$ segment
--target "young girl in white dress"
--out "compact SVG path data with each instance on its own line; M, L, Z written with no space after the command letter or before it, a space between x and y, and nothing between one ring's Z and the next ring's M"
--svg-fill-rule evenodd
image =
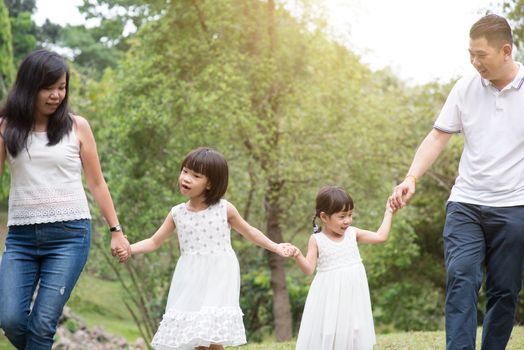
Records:
M181 193L190 200L173 207L160 228L149 238L131 245L131 254L147 253L159 248L176 228L181 252L174 272L164 315L159 327L152 341L152 347L158 350L199 349L223 349L223 346L236 346L246 343L245 333L239 301L240 279L239 263L231 245L230 236L231 227L250 241L259 246L285 257L292 256L295 252L294 247L286 243L276 244L257 229L249 225L240 215L235 206L222 198L228 187L228 165L221 153L209 148L199 148L190 152L182 162L178 182ZM125 258L126 252L121 250L121 258Z
M323 188L318 192L316 200L316 213L313 220L314 234L310 237L306 257L297 249L295 253L296 262L302 271L309 276L317 267L317 272L312 283L306 300L296 346L296 350L365 350L372 349L375 342L375 337L371 305L366 273L358 250L357 241L363 243L380 243L387 240L391 226L394 211L387 205L382 223L377 232L368 231L351 226L352 220L353 200L342 187L329 186ZM320 232L315 219L320 218L323 226Z

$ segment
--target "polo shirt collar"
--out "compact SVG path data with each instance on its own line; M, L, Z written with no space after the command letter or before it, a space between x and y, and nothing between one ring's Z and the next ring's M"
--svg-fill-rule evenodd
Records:
M511 83L509 85L513 88L518 90L519 89L524 85L524 69L523 65L519 62L515 62L519 67L518 71L515 77ZM493 85L490 80L485 79L481 77L481 82L484 88L490 85Z

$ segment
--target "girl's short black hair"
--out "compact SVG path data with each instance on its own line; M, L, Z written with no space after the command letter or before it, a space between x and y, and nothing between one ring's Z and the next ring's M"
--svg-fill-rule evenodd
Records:
M229 173L227 161L221 153L211 148L205 147L199 147L188 153L182 162L180 169L186 168L206 176L210 184L210 190L206 189L205 198L205 203L211 205L219 202L227 190Z
M353 200L349 195L342 187L338 186L328 186L321 188L317 194L316 201L316 217L320 217L320 213L323 212L329 215L339 212L353 210L354 206Z
M339 186L326 186L321 188L317 194L316 201L316 208L312 223L313 227L313 232L316 233L320 232L321 227L316 224L316 218L320 217L320 213L323 212L330 216L337 212L353 210L354 206L353 200L343 188Z

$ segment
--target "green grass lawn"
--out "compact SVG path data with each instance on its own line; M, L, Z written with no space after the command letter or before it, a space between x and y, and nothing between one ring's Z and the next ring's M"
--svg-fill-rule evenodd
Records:
M10 345L7 341L3 336L4 335L0 335L0 350L12 350L15 348L11 346Z
M79 314L89 327L100 326L110 333L122 336L132 343L140 336L138 329L133 321L129 312L122 301L123 295L122 290L122 286L117 282L101 280L86 273L83 273L67 305L77 314Z
M373 349L378 350L440 350L445 348L445 334L442 330L437 332L421 332L395 333L383 335L379 335L377 341L377 346ZM524 349L524 327L515 327L507 347L506 350L519 350ZM477 334L477 349L480 349L481 332L481 328L479 328Z
M377 336L377 344L373 350L440 350L445 348L445 335L443 331L435 332L420 332L394 333ZM266 342L264 343L252 343L239 347L233 348L239 350L294 350L295 342L281 343ZM520 350L524 349L524 327L515 327L508 345L507 350ZM0 339L0 350L13 349ZM480 349L480 334L481 330L479 328L477 340L477 348Z
M377 336L377 344L373 350L441 350L445 348L445 333L442 331L434 332L408 332L385 334ZM283 343L271 343L268 342L259 344L248 344L234 349L240 350L294 350L295 342ZM524 349L524 327L515 327L512 334L510 341L506 349L509 350L520 350ZM480 349L481 329L479 327L477 337L477 348Z

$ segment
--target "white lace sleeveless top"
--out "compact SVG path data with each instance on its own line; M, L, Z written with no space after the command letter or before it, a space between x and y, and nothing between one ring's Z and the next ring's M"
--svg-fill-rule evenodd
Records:
M344 237L341 241L334 241L329 238L322 232L313 235L317 243L318 249L317 272L332 270L349 266L362 262L359 252L356 237L356 233L354 228L351 227L346 230Z
M227 220L227 200L221 199L218 203L198 212L188 211L186 203L182 203L172 208L171 213L176 225L179 242L182 255L221 254L234 254L231 244L231 235L230 226Z
M80 156L80 144L74 129L55 146L47 146L48 140L46 132L31 132L27 141L27 149L21 150L17 157L12 157L7 151L7 158L11 171L11 186L9 198L8 221L7 226L55 222L91 218L81 175L82 167Z

